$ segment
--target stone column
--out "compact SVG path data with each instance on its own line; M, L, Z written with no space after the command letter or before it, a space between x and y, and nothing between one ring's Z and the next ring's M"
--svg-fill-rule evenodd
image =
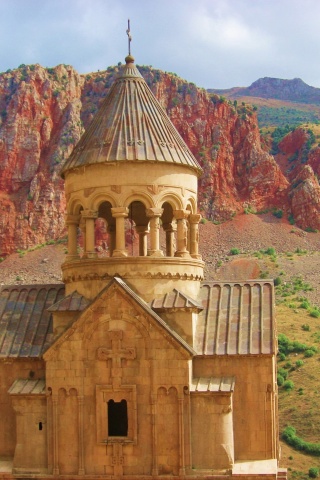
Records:
M184 424L184 400L183 393L178 396L179 416L179 475L184 477L185 473L185 445Z
M85 220L81 215L80 220L79 227L82 233L83 247L83 253L82 257L85 258L86 256L86 224Z
M175 256L174 255L174 236L175 230L173 225L170 221L170 223L163 224L163 228L165 232L166 236L166 256L171 257Z
M109 250L109 256L112 257L113 255L113 253L116 247L116 226L114 225L108 225L107 230L107 231L109 234L109 242L108 246Z
M153 393L151 395L151 412L152 434L152 473L153 477L158 475L157 453L157 430L156 426L157 414L157 395Z
M68 214L67 216L66 214L66 220L65 222L68 228L68 251L67 260L71 260L75 259L79 257L77 249L77 230L80 220L80 215L72 215Z
M48 388L46 393L47 401L47 430L48 434L47 439L48 461L48 474L52 474L53 470L53 410L52 403L51 390L52 389Z
M53 420L53 475L59 475L59 453L58 432L58 396L56 395L52 395Z
M163 208L151 208L146 210L146 214L149 219L150 217L150 249L147 255L157 257L162 257L163 253L160 249L160 239L159 235L160 225L160 218L163 212Z
M199 223L201 219L201 215L199 214L190 214L189 218L190 230L190 254L192 258L200 259L202 258L200 254L199 253Z
M112 257L126 257L128 254L125 244L125 220L128 216L129 211L127 207L115 207L111 209L112 215L116 220L116 247L113 252Z
M147 236L149 231L148 226L142 225L143 226L138 226L138 224L135 228L139 236L139 256L147 256Z
M177 250L174 256L177 257L191 257L187 249L188 234L187 219L190 213L188 210L174 210L174 216L177 221Z
M79 447L79 460L78 475L83 475L85 474L84 463L84 427L83 416L84 402L84 398L82 395L78 395L77 400L78 398L78 425Z
M93 211L88 209L86 209L81 212L82 217L85 221L85 249L84 256L88 258L93 258L97 256L95 249L95 220L98 216L98 212Z

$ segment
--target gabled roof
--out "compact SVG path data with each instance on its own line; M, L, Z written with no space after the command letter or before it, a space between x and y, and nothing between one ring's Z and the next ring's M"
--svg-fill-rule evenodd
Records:
M47 309L49 312L66 311L73 312L78 311L78 312L82 311L89 305L90 301L82 295L75 291L70 294L64 297Z
M182 349L192 356L196 355L195 350L161 318L150 308L148 304L144 301L119 277L114 277L106 287L105 287L82 313L72 325L71 334L86 321L86 314L89 307L91 312L94 308L94 304L99 301L110 288L115 285L137 303L148 315L154 319L158 327L162 329L167 338L180 345ZM69 336L68 329L63 335L58 338L55 342L51 344L52 349L58 348ZM50 358L52 351L50 347L45 356L46 359Z
M103 102L98 112L63 167L61 173L63 177L67 171L84 166L101 163L132 161L137 162L161 162L185 165L195 169L198 174L202 172L201 168L162 107L152 93L147 84L134 64L134 57L128 56L121 73L111 88L108 95Z
M199 293L204 309L199 316L196 329L195 348L199 355L256 355L266 354L271 355L276 353L276 349L273 280L263 281L254 280L245 282L235 282L203 283Z
M52 333L52 318L51 313L47 310L51 305L60 300L64 293L64 285L60 284L52 285L20 285L2 287L0 291L0 357L37 357L41 356L51 343L53 338Z
M198 305L200 301L204 310L199 315L196 327L194 349L183 339L140 298L122 279L115 277L91 304L76 292L64 298L64 284L50 285L8 286L0 288L0 358L15 357L29 358L42 356L53 343L52 318L49 308L54 305L55 312L60 309L75 311L86 311L86 305L92 305L112 284L116 284L132 298L147 313L153 318L168 337L177 342L191 355L271 355L276 353L273 281L262 281L203 283L201 288L198 303L186 296L179 297L175 292L170 298L168 305L174 305L175 297L179 304ZM63 337L56 341L63 341Z
M204 310L201 304L187 295L183 293L176 289L173 289L171 292L167 293L161 298L152 300L149 305L153 310L158 311L168 310L183 309L189 309L199 311Z

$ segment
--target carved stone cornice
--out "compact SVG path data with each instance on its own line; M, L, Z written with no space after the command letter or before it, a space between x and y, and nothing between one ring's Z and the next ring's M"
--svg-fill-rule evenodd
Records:
M170 272L164 273L158 272L154 273L145 271L146 272L121 272L121 276L124 278L130 278L134 279L136 278L147 279L151 279L184 280L203 281L204 277L202 275L188 274L186 273L182 274L178 272ZM67 284L70 283L77 282L90 281L94 280L101 281L112 279L114 276L113 274L101 273L102 274L94 273L83 273L85 274L69 275L63 275L63 282Z

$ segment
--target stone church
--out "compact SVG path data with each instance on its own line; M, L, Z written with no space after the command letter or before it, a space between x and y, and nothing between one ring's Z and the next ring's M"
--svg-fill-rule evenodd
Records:
M278 468L279 452L277 415L276 346L273 281L207 282L203 279L204 264L198 249L200 216L197 209L197 183L201 168L152 93L129 55L121 72L92 122L63 167L67 203L68 255L62 266L64 284L2 287L0 294L0 479L29 478L88 478L92 479L191 478L275 479L286 478L285 471ZM98 218L105 221L109 242L106 256L96 251L95 223ZM136 242L128 241L127 228L133 229ZM83 239L79 249L79 231Z

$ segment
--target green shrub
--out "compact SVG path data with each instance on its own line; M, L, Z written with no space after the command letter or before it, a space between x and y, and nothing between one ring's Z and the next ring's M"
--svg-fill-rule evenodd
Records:
M291 426L287 426L282 434L282 438L285 442L291 446L296 449L315 456L320 456L320 444L315 444L307 442L303 440L297 436L295 428Z
M274 284L275 286L279 286L282 282L281 278L279 276L274 279Z
M303 366L304 364L303 360L300 359L295 362L296 366L297 368L298 366L298 368Z
M319 468L315 467L311 467L309 470L308 474L310 478L317 478L319 475Z
M306 299L304 299L301 303L299 307L300 308L302 308L308 310L310 306L310 304L308 300Z
M280 209L276 209L278 210L273 211L273 215L278 218L282 218L283 216L283 211Z
M278 370L278 374L285 380L286 380L288 375L288 371L287 370L283 368L279 368Z
M311 317L315 318L319 318L320 316L320 309L316 307L314 307L310 309L309 314Z
M304 352L304 356L307 358L308 358L312 357L315 353L313 350L309 349L308 349Z
M289 214L288 219L289 223L292 225L296 224L295 223L295 222L294 218L292 214Z
M284 383L285 379L278 373L277 376L277 384L278 386L282 386Z
M289 380L286 380L283 385L283 388L287 391L289 391L293 389L294 388L294 384L293 381Z
M302 330L305 331L310 331L310 325L308 324L303 324L302 326Z
M270 255L275 255L276 253L275 248L273 247L268 247L264 252L265 254Z
M241 251L237 248L231 248L230 253L232 255L238 255L240 252Z

